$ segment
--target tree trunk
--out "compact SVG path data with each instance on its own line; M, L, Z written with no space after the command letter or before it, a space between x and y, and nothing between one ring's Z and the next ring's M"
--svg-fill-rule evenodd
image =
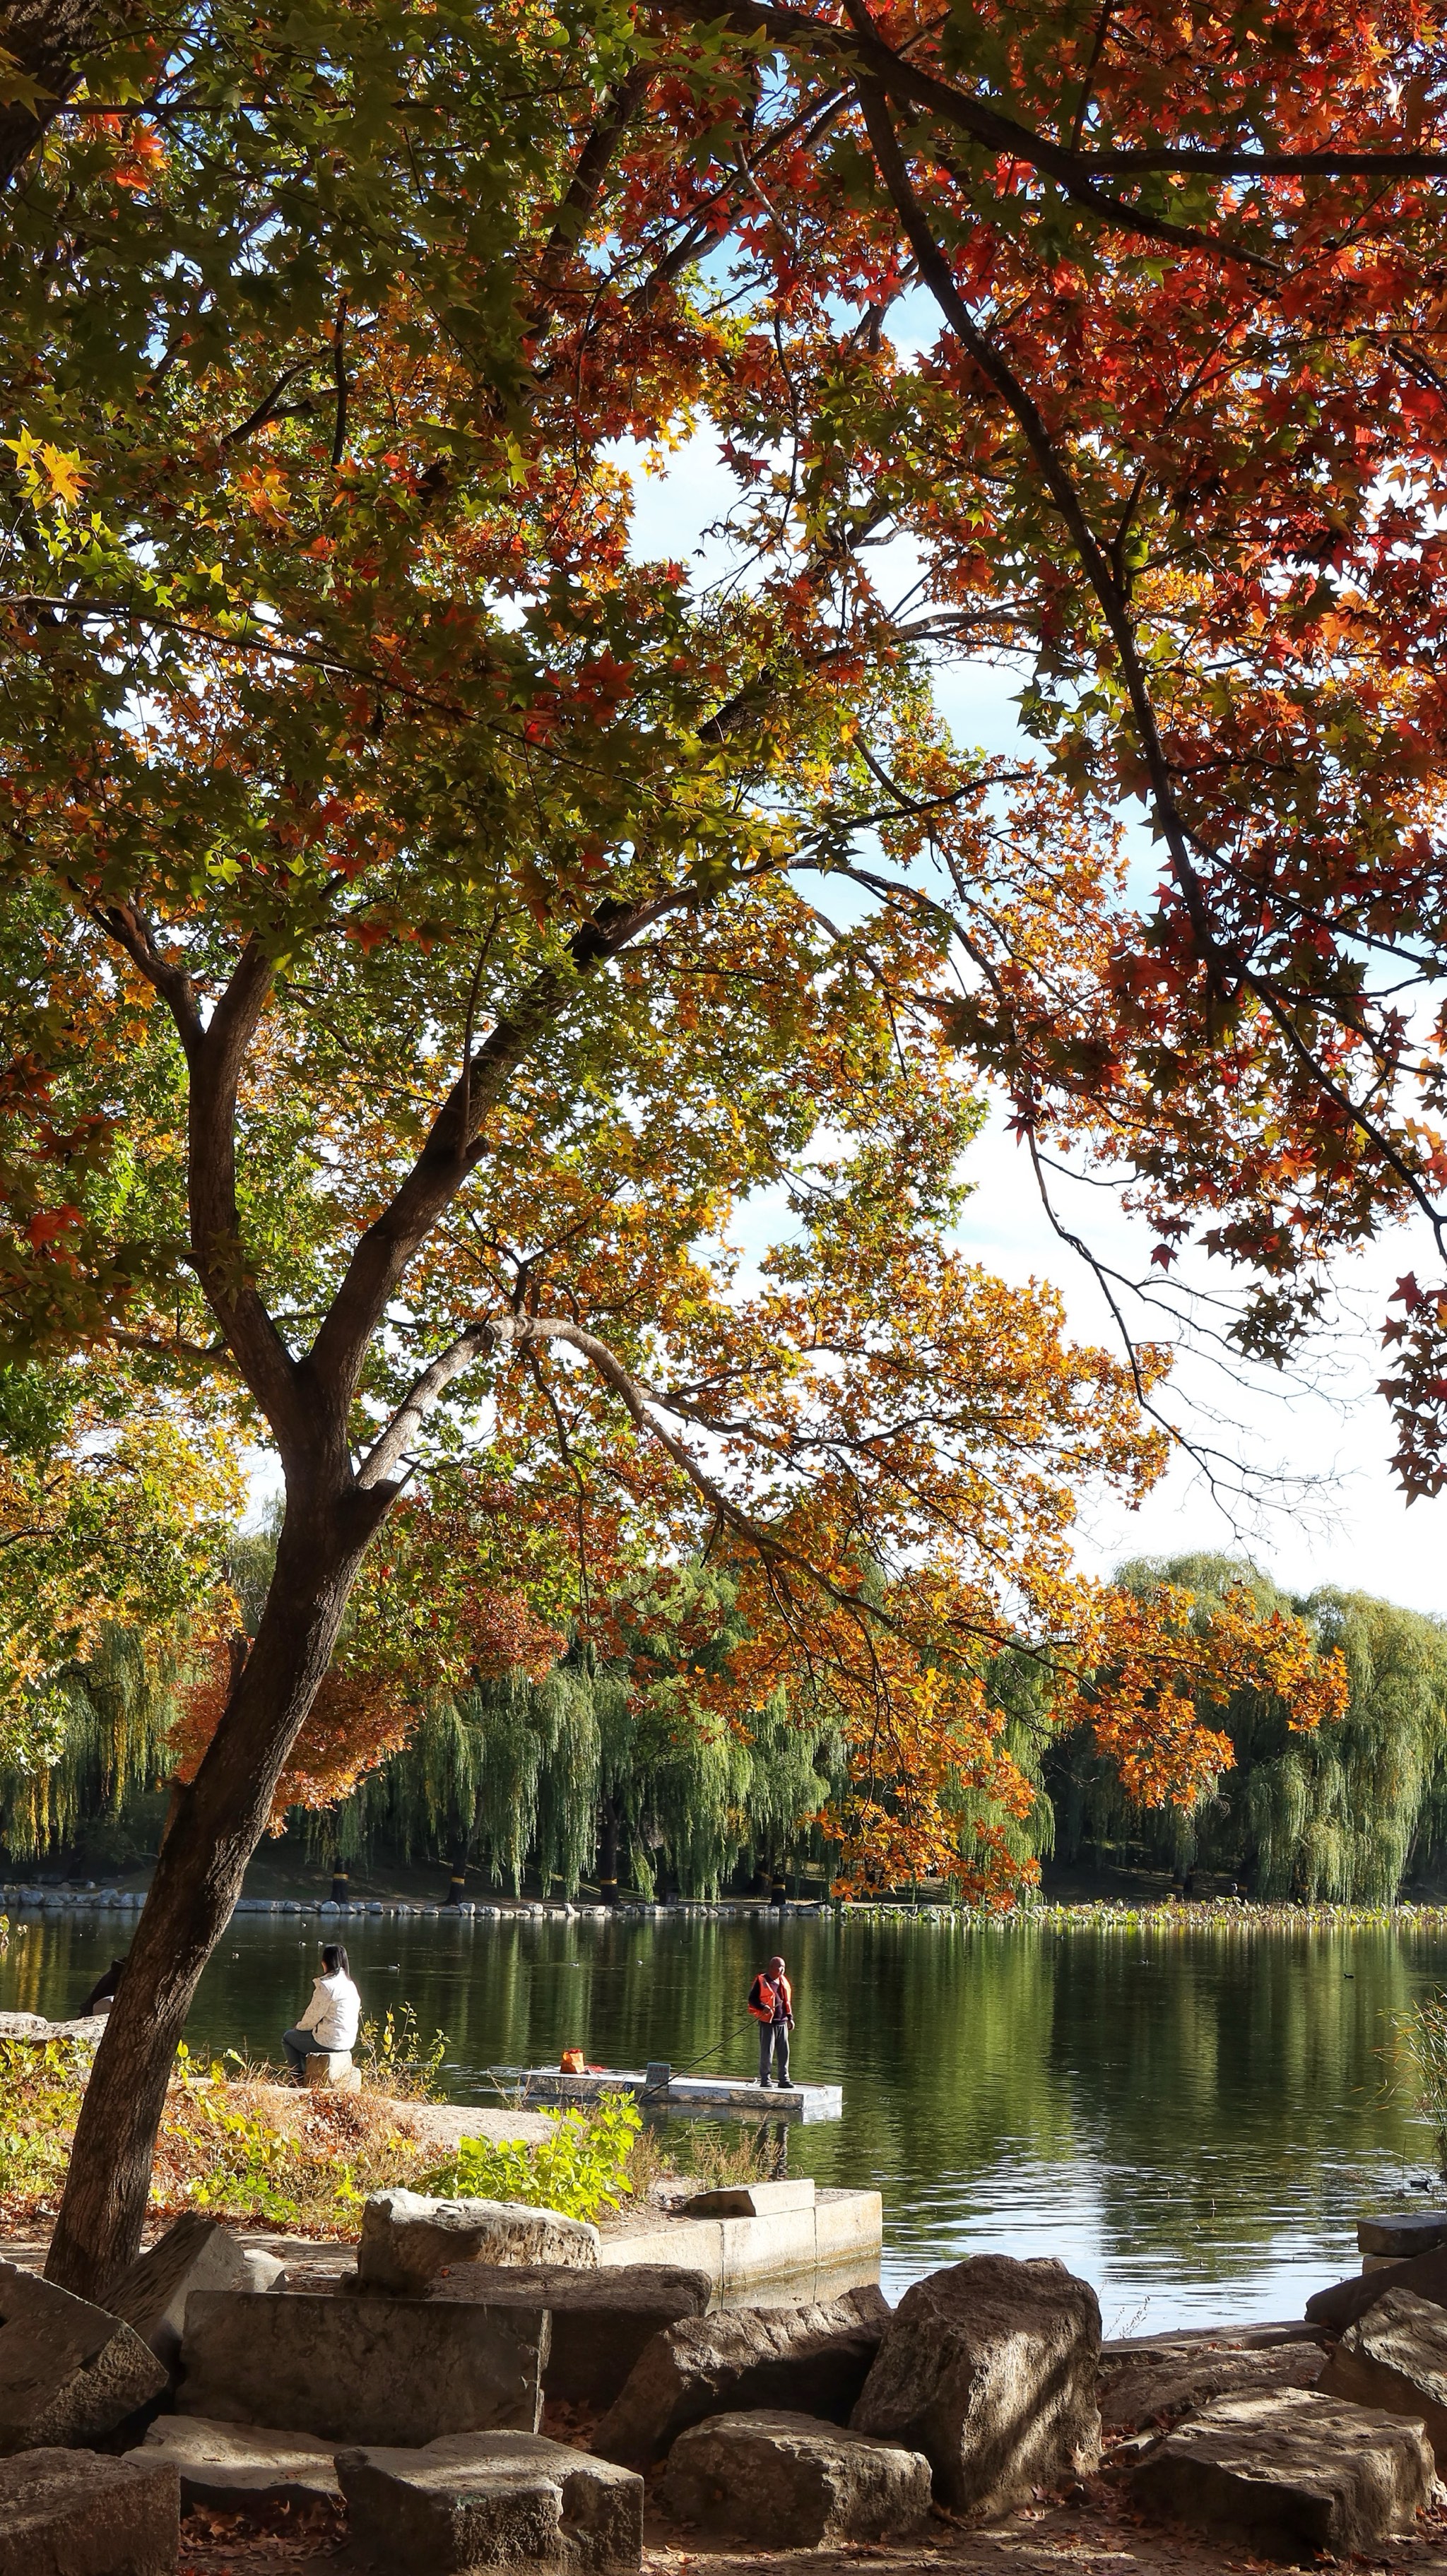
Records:
M450 1907L460 1906L463 1901L471 1852L471 1832L455 1840L445 1904Z
M600 1899L606 1905L616 1904L618 1893L619 1817L617 1805L612 1798L604 1796L600 1802L599 1819L599 1837L597 1867Z
M182 1792L86 2089L45 2276L77 2294L97 2300L137 2252L146 2209L154 2147L176 2051L201 1972L230 1917L249 1861L267 1825L277 1781L327 1668L357 1568L391 1498L389 1489L363 1493L353 1488L302 1503L289 1495L272 1584L257 1636L193 1783Z
M23 164L78 81L81 56L95 37L100 11L95 0L11 0L0 8L0 43L42 93L32 107L17 99L0 107L0 186L9 181Z

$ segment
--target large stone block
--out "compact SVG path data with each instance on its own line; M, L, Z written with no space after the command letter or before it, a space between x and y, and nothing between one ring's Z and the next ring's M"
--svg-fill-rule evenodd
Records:
M554 2211L477 2199L431 2199L399 2189L366 2200L357 2262L360 2281L378 2289L402 2293L421 2289L441 2271L465 2262L499 2266L597 2268L600 2239L596 2228Z
M1447 2467L1447 2310L1396 2287L1346 2330L1319 2377L1322 2391L1361 2405L1380 2408L1424 2423L1438 2463Z
M1112 2428L1139 2427L1201 2407L1220 2396L1318 2385L1322 2367L1322 2347L1315 2340L1250 2349L1207 2345L1148 2353L1132 2366L1101 2371L1100 2401L1103 2423Z
M181 2216L150 2251L140 2256L108 2290L106 2307L130 2325L170 2369L178 2362L187 2299L194 2290L247 2290L255 2287L245 2253L227 2227L194 2210Z
M815 2183L811 2177L794 2180L766 2181L711 2189L691 2196L681 2205L689 2218L767 2217L815 2208Z
M100 2456L88 2450L37 2448L0 2461L0 2576L173 2576L179 2548L179 2498L176 2471L164 2462Z
M359 2093L362 2089L361 2071L355 2066L350 2051L316 2051L305 2058L304 2075L306 2087L312 2089Z
M417 2446L451 2433L498 2429L536 2430L549 2342L548 2312L532 2306L490 2308L477 2302L282 2292L259 2297L249 2292L196 2292L188 2302L177 2410L218 2420L272 2425L352 2442L388 2441Z
M7 2455L55 2445L85 2446L102 2440L167 2387L167 2370L129 2324L48 2282L7 2263L0 2263L0 2454Z
M872 2542L911 2530L925 2518L931 2504L931 2468L924 2455L798 2413L757 2411L714 2416L680 2434L670 2453L661 2492L664 2509L677 2520L725 2530L777 2547Z
M351 2545L365 2562L390 2576L467 2576L470 2570L525 2566L589 2576L631 2576L641 2562L643 2480L600 2459L537 2436L512 2435L439 2439L417 2453L384 2447L341 2449L335 2466L347 2502Z
M845 2423L875 2359L890 2313L879 2289L867 2286L826 2305L726 2310L671 2326L647 2345L593 2438L599 2455L640 2467L664 2454L681 2431L713 2414L772 2408Z
M551 2316L550 2350L543 2377L547 2398L599 2407L609 2406L653 2337L681 2320L705 2315L712 2288L707 2274L665 2266L583 2271L549 2266L527 2271L467 2264L438 2276L425 2293L430 2300L466 2300L500 2308L531 2306L545 2308Z
M913 2283L893 2314L868 2380L849 2420L854 2428L926 2453L933 2467L936 2496L958 2512L986 2516L1003 2512L1031 2491L1098 2461L1100 2422L1097 2400L1100 2318L1095 2292L1055 2260L982 2255Z
M1238 2532L1264 2553L1292 2558L1304 2551L1375 2552L1391 2535L1409 2529L1415 2513L1430 2501L1433 2475L1432 2451L1422 2427L1318 2393L1296 2391L1218 2400L1170 2434L1133 2473L1132 2491L1150 2510L1193 2527Z
M1393 2289L1402 2289L1439 2306L1447 2306L1447 2246L1397 2261L1376 2257L1373 2270L1351 2276L1309 2297L1304 2308L1307 2320L1338 2336Z
M1358 2220L1357 2239L1359 2248L1364 2255L1403 2259L1447 2245L1447 2211L1414 2209L1408 2211L1366 2216Z
M182 2503L187 2509L198 2505L225 2510L300 2505L339 2499L340 2490L334 2466L336 2444L313 2435L275 2428L217 2422L195 2416L161 2416L149 2427L143 2444L128 2458L164 2461L179 2473Z

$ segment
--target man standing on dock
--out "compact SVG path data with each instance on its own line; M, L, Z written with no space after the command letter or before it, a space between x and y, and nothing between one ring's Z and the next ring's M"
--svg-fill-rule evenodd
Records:
M769 2089L771 2055L778 2089L790 2087L789 2034L793 2026L791 1985L786 1974L784 1958L775 1955L753 1981L748 2000L748 2011L759 2025L760 2068L758 2080L762 2088Z

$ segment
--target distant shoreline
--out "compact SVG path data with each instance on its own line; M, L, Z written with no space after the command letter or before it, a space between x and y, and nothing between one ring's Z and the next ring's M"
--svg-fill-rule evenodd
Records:
M1043 1897L1003 1913L932 1899L834 1904L826 1900L802 1899L777 1907L746 1899L682 1900L666 1904L624 1900L616 1905L534 1900L471 1902L455 1907L396 1899L359 1899L347 1904L311 1898L242 1898L232 1918L321 1918L350 1921L545 1922L819 1921L833 1923L904 1923L999 1934L1034 1930L1183 1935L1206 1932L1240 1936L1272 1932L1332 1932L1385 1929L1447 1933L1447 1901L1404 1900L1379 1906L1206 1897L1201 1899L1105 1898L1057 1902ZM144 1903L145 1890L41 1888L23 1882L0 1888L0 1910L13 1930L56 1916L136 1917Z

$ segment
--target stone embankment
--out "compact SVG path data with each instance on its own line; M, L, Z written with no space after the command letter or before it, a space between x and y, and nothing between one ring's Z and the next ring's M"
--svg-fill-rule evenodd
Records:
M892 2311L873 2280L837 2294L722 2306L710 2270L656 2258L685 2245L695 2209L634 2240L652 2258L608 2264L601 2233L552 2211L390 2192L369 2202L353 2262L265 2256L198 2212L181 2219L113 2285L104 2309L0 2264L0 2576L174 2576L183 2511L226 2515L232 2563L268 2514L320 2514L346 2541L348 2565L386 2576L637 2576L649 2517L683 2552L923 2550L928 2528L980 2532L1066 2491L1086 2521L1120 2495L1137 2515L1214 2542L1224 2556L1390 2555L1417 2547L1434 2509L1435 2439L1447 2441L1447 2283L1433 2242L1340 2289L1372 2294L1346 2321L1102 2343L1095 2293L1058 2262L983 2254L917 2281ZM706 2220L768 2231L766 2205Z
M613 1920L766 1920L818 1918L835 1910L823 1901L802 1899L766 1906L755 1900L712 1903L686 1900L663 1904L624 1899L614 1906L556 1901L428 1903L401 1899L376 1899L341 1902L330 1899L241 1897L232 1916L310 1916L342 1919L543 1920L585 1920L603 1923ZM144 1905L146 1890L71 1885L45 1886L28 1883L0 1884L0 1911L10 1914L65 1912L138 1914ZM908 1916L914 1908L889 1909Z

